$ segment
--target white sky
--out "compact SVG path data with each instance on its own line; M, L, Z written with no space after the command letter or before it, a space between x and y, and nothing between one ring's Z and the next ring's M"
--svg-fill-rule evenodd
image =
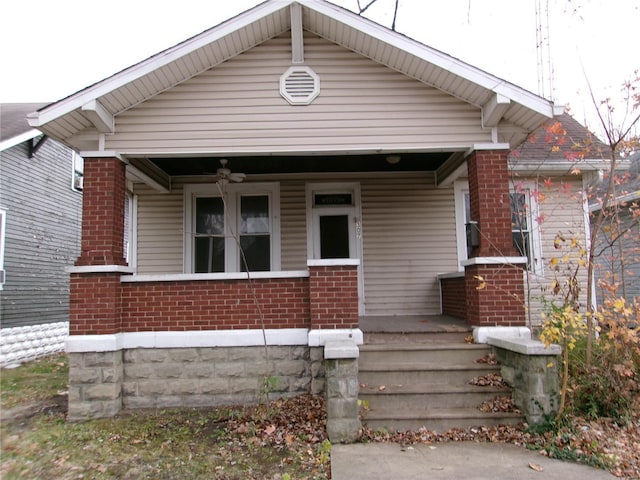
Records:
M112 0L101 2L86 0L4 0L0 5L0 103L57 101L258 4L259 0ZM574 117L599 132L585 79L585 71L597 100L618 96L621 84L640 68L640 2L636 0L537 0L549 8L550 42L554 73L554 98L558 104L569 104ZM419 41L538 94L535 0L400 0L396 30ZM380 0L364 16L390 27L394 0ZM337 4L352 10L357 9L357 0L332 0Z

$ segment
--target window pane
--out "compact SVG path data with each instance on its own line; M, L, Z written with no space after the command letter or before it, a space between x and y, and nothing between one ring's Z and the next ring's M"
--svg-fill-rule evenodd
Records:
M269 234L269 197L265 195L263 196L241 196L241 211L240 234Z
M240 244L245 256L249 272L250 271L270 271L270 235L246 235L240 237ZM242 258L242 251L240 254L240 263L242 271L247 271L247 269Z
M348 221L349 217L347 215L329 216L328 215L319 217L320 223L320 253L322 259L349 258L349 238Z
M224 232L224 206L221 197L201 197L196 199L196 234L215 235L222 235Z
M224 237L195 237L195 273L224 272Z
M469 192L464 192L464 206L465 210L464 214L465 216L464 220L464 224L468 224L471 219L470 200L470 196Z
M512 231L524 231L528 230L526 202L526 195L523 193L510 193L511 209L511 213Z

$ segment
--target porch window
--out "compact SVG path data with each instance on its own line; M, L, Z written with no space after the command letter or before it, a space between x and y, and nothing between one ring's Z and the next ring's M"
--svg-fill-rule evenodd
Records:
M185 221L185 272L190 273L214 273L248 271L271 271L280 269L279 240L279 189L277 184L228 184L223 198L216 185L189 185L185 187L186 216Z
M527 267L531 272L542 273L541 256L541 246L537 225L533 220L538 206L530 194L529 188L510 193L512 239L516 251L520 256L527 257ZM470 215L470 198L467 182L455 182L455 192L458 251L458 257L460 262L468 259L468 248L466 242L465 225L471 220Z
M72 154L72 162L73 166L72 179L72 189L81 192L83 189L84 161L83 157L78 154L74 151Z

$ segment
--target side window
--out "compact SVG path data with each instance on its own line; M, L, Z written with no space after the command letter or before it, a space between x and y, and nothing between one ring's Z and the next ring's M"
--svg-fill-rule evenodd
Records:
M513 245L520 256L527 257L527 267L532 271L534 263L534 255L532 250L531 233L531 225L530 216L531 210L528 204L528 194L521 192L510 193L511 219Z
M536 206L532 199L528 189L510 193L511 224L513 244L519 256L527 257L527 268L531 271L537 271L541 269L540 254L540 248L536 226L533 220ZM458 256L460 263L468 258L468 251L465 232L465 225L470 221L470 198L467 184L462 182L455 187L458 249Z
M74 151L72 154L73 171L72 174L72 189L76 191L83 191L84 160L81 156Z

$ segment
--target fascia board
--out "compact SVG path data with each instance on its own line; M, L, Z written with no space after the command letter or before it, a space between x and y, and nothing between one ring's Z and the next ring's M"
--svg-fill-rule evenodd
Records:
M36 129L32 129L27 132L21 134L6 140L0 142L0 151L6 150L20 144L21 143L34 138L42 134L42 132Z
M161 52L76 93L41 110L28 115L29 124L34 127L39 127L77 109L90 102L175 61L202 47L215 42L228 35L244 27L289 5L294 1L281 2L283 1L272 2L268 1L196 36L184 41L177 45Z
M390 30L383 26L375 23L327 2L317 3L312 0L297 0L306 7L328 16L356 30L374 37L434 65L491 91L504 96L511 100L551 119L559 109L552 102L524 89L447 54Z

